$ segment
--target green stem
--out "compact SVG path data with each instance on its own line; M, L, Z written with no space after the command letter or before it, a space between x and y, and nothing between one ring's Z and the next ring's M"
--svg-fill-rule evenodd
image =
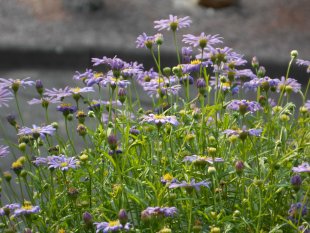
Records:
M68 129L68 121L66 116L65 119L65 123L66 133L70 144L75 154L76 154L76 151L73 143L70 137L70 136Z
M173 31L173 39L177 55L178 64L181 64L179 52L179 50L176 38L176 31Z
M21 119L22 125L24 125L24 123L22 115L20 109L19 102L17 97L17 93L15 92L14 91L14 95L16 103L16 104L20 119Z

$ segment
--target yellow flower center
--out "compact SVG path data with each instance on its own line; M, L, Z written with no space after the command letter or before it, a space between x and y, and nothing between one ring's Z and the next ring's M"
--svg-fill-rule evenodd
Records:
M164 180L168 181L172 181L174 177L169 173L167 173L163 176Z
M103 73L99 72L94 74L94 78L99 79L97 78L102 78Z
M109 227L112 227L120 225L120 224L119 220L114 220L116 221L109 221Z
M23 206L21 207L26 210L31 210L33 207L30 202L26 201L25 201Z
M68 164L67 162L64 162L60 164L61 167L65 167L69 165Z
M192 65L196 65L201 64L201 60L195 59L196 60L192 60L191 63Z
M74 94L78 94L80 92L81 88L77 87L69 89L72 91L70 92L73 92Z
M231 87L231 86L230 82L225 82L221 85L224 87Z
M157 119L164 119L164 116L160 115L154 115L154 118Z

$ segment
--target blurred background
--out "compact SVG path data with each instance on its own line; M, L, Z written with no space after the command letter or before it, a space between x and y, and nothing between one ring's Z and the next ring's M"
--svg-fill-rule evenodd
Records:
M309 18L310 8L310 0L178 0L0 0L0 78L23 78L30 77L34 80L41 79L45 87L51 88L55 87L59 88L68 85L74 86L72 78L76 71L82 72L91 67L90 61L92 57L117 56L127 61L134 61L143 62L146 68L150 68L152 64L151 56L146 49L136 49L136 37L144 32L150 35L156 34L153 21L167 18L171 14L181 17L190 16L193 22L191 27L183 29L179 32L179 42L182 34L190 33L196 35L202 32L209 34L218 34L224 38L224 46L230 46L237 52L245 55L249 62L253 56L257 56L261 65L265 66L269 77L278 78L285 74L291 51L296 48L299 52L299 58L310 60L310 22ZM168 65L174 65L176 61L171 33L163 31L165 39L163 47L163 64ZM306 68L293 65L291 77L298 79L304 85L310 76L305 72ZM36 113L26 103L24 114L31 120ZM35 96L34 92L21 91L22 99L29 100ZM0 115L2 121L7 114L6 108L2 108Z

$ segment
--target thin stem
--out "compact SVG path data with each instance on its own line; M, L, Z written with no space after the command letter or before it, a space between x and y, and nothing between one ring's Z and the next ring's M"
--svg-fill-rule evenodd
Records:
M16 104L20 119L21 119L22 125L24 125L24 123L22 115L20 109L19 102L17 97L17 93L15 92L14 91L14 96Z
M176 38L176 31L173 31L173 38L176 51L177 55L178 64L181 64L179 52L179 50Z

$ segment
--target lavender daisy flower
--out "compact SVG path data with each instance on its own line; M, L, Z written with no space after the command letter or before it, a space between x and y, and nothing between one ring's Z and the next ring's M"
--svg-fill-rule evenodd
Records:
M192 53L193 51L191 47L182 47L181 51L182 57L182 62L185 64L190 63L190 61L192 57Z
M299 173L306 172L310 174L310 167L309 163L305 162L302 163L302 164L297 167L293 167L292 171L295 172Z
M78 160L73 157L67 157L64 155L61 155L57 156L51 156L49 160L48 159L48 164L50 169L52 168L56 169L58 168L62 171L66 171L70 169L68 168L72 168L75 169L78 165Z
M280 82L278 84L277 91L280 92L284 91L290 93L292 91L296 93L301 90L301 84L295 79L291 78L285 79L284 75L283 77L282 75Z
M30 86L34 85L35 83L34 81L28 80L31 78L26 78L21 80L19 79L8 79L0 78L0 86L3 88L7 88L11 89L15 92L17 92L19 88L19 87L23 87Z
M108 84L113 88L115 88L117 86L123 88L127 88L127 86L131 84L130 81L126 80L123 79L119 77L119 78L114 77L113 73L111 72L109 72L105 78L99 83L102 87L106 87Z
M229 129L224 131L223 133L227 135L229 137L234 135L238 136L241 140L245 140L247 137L248 136L253 136L260 137L262 132L262 129L251 129L247 130L245 126L244 126L242 130L238 129L239 130L235 130Z
M164 87L159 87L155 85L149 85L146 83L143 88L147 93L150 97L154 97L155 96L157 98L165 96L177 95L180 89L182 88L181 85L176 85Z
M178 211L176 207L146 207L148 208L143 211L142 212L142 218L145 217L149 217L147 218L154 217L173 217L177 214L177 210Z
M93 73L92 69L85 69L87 70L83 73L79 73L81 72L76 71L76 73L73 77L74 80L82 80L87 79L85 80L92 78L94 75L94 71Z
M190 183L189 183L185 181L180 182L182 183L178 182L174 182L169 185L170 190L171 189L176 188L180 188L184 187L186 189L190 191L191 190L194 188L198 191L199 191L201 186L208 187L209 189L209 185L210 183L211 182L203 181L196 183L195 180L196 179L192 179Z
M65 87L63 90L62 88L58 89L54 88L50 90L51 89L46 89L45 93L43 95L54 98L59 99L63 99L64 97L71 96L72 94L70 87Z
M255 102L256 101L238 100L233 100L227 105L227 109L231 110L238 111L243 115L247 112L251 112L252 113L262 109L259 103Z
M222 39L224 39L218 36L220 35L205 35L205 34L203 31L199 36L195 36L191 34L189 34L183 35L183 42L190 45L194 47L199 47L203 48L208 47L206 48L211 48L211 46L215 44L222 43Z
M116 56L113 58L109 58L104 56L102 59L94 58L92 58L93 66L97 66L102 64L107 66L109 68L113 70L120 70L124 67L126 63L122 60L121 59L116 57Z
M62 103L61 105L57 106L57 110L63 113L64 116L66 116L73 113L77 111L77 107L72 105L73 104L67 103Z
M193 156L186 156L183 160L183 162L190 162L194 164L201 165L199 164L203 165L207 163L212 164L215 162L223 162L225 161L221 158L215 158L203 156L191 155Z
M306 216L308 212L306 204L304 204L300 202L299 202L295 204L292 204L288 212L289 216L288 218L292 221L296 223L298 222L299 216L304 217L302 216Z
M136 48L144 48L151 49L152 47L155 43L155 37L153 36L149 36L145 33L143 33L137 37L136 43L136 45L137 43Z
M1 85L0 86L0 107L4 106L8 107L8 101L11 100L13 95L12 94L9 90L5 89L5 87Z
M18 134L16 135L31 135L36 139L40 137L44 139L46 135L50 135L51 136L53 135L56 129L51 125L50 125L39 127L35 125L33 125L33 128L26 127L22 127L22 128L18 130Z
M47 166L52 157L50 156L46 157L48 158L42 157L37 157L31 162L33 163L37 166Z
M136 63L138 62L132 62L130 63L126 63L124 67L121 71L121 75L122 75L124 79L133 78L131 77L136 76L143 72L143 65L141 64Z
M1 208L0 209L0 216L8 215L13 212L14 212L14 210L19 208L22 206L18 203L11 203L13 204L8 204L4 206Z
M85 80L86 86L88 86L89 87L95 85L93 84L98 84L103 80L105 76L104 77L103 73L97 72L99 73L93 73L93 75L87 79Z
M96 225L96 233L103 232L103 233L114 232L118 232L122 230L123 231L129 231L131 227L132 226L128 223L127 223L124 225L121 224L119 220L114 220L116 221L102 222L97 222L93 224Z
M191 20L189 16L188 16L181 18L177 18L177 16L169 15L169 19L164 19L156 21L154 21L155 26L154 27L154 28L159 30L160 31L165 29L175 31L179 29L189 27L192 21Z
M47 106L51 103L53 104L60 103L60 100L53 97L43 97L40 99L33 98L32 100L28 101L28 103L29 105L40 104L43 106L41 107L49 107Z
M9 153L8 149L10 148L7 146L0 145L0 158L6 157Z
M277 87L280 81L279 79L272 79L266 76L267 77L259 78L255 78L253 79L248 82L244 83L244 87L249 89L253 89L256 90L257 88L258 87L262 87L260 88L264 91L268 91L270 88L272 91L276 90Z
M154 123L155 124L158 126L160 126L169 123L173 125L177 126L179 123L176 118L175 116L170 116L150 114L148 115L143 116L142 122Z
M310 73L310 61L300 59L296 59L296 64L300 66L306 66L307 68L307 73Z
M40 207L38 206L32 206L30 202L26 201L25 201L23 206L14 210L14 216L28 215L32 214L37 213L40 211Z

